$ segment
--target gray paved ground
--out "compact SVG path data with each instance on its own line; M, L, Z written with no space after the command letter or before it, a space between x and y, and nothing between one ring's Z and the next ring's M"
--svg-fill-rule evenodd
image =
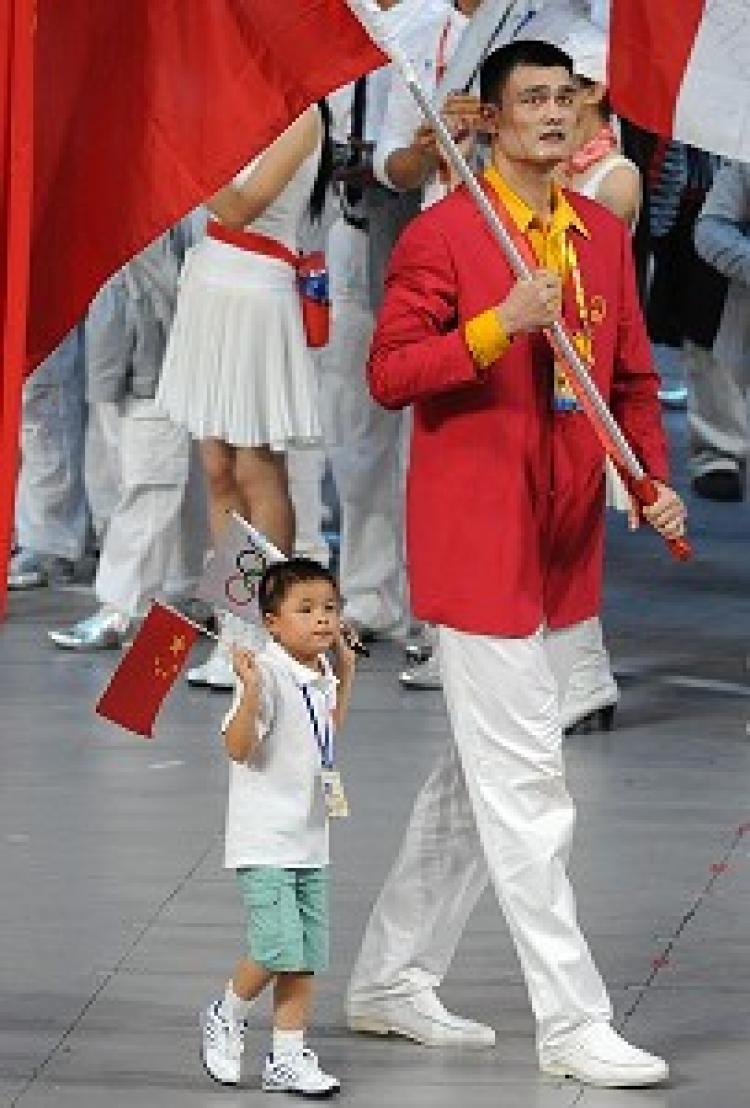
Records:
M651 535L630 539L614 528L606 622L617 667L622 672L623 705L613 734L574 739L567 745L570 780L580 811L573 870L585 927L613 994L618 1017L634 1040L668 1055L675 1075L667 1090L648 1092L601 1092L542 1082L535 1069L529 1011L508 937L490 896L481 901L442 992L449 1006L497 1027L498 1048L480 1055L440 1053L393 1041L350 1037L342 1026L341 995L369 907L394 853L410 804L447 730L440 697L399 691L394 678L401 661L395 646L379 645L361 672L343 754L355 814L334 845L335 968L321 983L313 1038L327 1066L344 1079L343 1102L368 1108L381 1104L515 1108L743 1108L750 1103L750 828L749 773L750 509L694 503L692 534L700 554L691 568L673 567ZM196 1012L224 980L241 938L239 909L232 881L219 868L225 768L215 729L225 699L179 688L159 721L157 741L144 743L95 719L90 710L114 663L113 655L70 656L46 646L44 629L90 611L90 599L73 590L12 597L9 620L0 632L0 1105L27 1108L222 1108L261 1103L254 1066L266 1046L267 1006L263 1002L252 1016L247 1087L232 1092L209 1085L197 1059Z

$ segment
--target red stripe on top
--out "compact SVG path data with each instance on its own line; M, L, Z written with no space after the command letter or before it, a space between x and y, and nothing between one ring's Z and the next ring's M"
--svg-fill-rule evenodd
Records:
M647 129L661 135L672 135L674 112L685 72L708 0L613 0L610 25L609 84L612 103L617 113Z

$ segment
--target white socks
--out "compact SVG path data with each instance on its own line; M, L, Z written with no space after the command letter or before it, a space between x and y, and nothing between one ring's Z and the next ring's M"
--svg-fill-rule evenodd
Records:
M304 1030L281 1030L274 1027L272 1041L272 1054L274 1061L285 1060L289 1061L301 1055L304 1047Z
M222 1007L223 1013L228 1022L238 1025L242 1025L247 1018L251 1006L253 1001L244 999L239 997L234 993L232 981L229 981L226 986L225 994L222 1003Z

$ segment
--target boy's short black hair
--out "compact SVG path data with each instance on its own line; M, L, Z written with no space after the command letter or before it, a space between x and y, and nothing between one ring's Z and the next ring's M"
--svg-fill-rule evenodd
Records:
M491 53L482 64L480 72L480 94L482 102L500 103L503 89L511 73L521 65L536 66L548 68L563 67L573 75L573 62L569 55L553 44L539 40L522 40L515 40L500 47Z
M338 598L340 595L337 581L331 571L315 560L304 557L294 557L285 561L274 563L265 570L258 586L258 599L261 615L277 614L280 605L295 584L317 581L326 581L332 585Z

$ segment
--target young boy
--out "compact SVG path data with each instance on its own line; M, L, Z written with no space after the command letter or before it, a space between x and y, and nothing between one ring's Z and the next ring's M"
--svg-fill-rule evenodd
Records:
M339 1092L339 1080L321 1071L316 1055L303 1044L312 996L312 975L326 968L328 959L328 815L346 815L346 803L333 760L333 730L343 722L349 702L355 665L354 655L342 636L339 593L334 577L318 563L301 557L269 566L259 585L259 607L271 640L257 656L237 648L232 659L238 679L234 702L221 727L231 767L226 827L225 865L236 870L247 913L248 957L240 960L223 996L202 1013L202 1060L209 1075L223 1084L239 1084L245 1022L251 1002L273 980L274 1039L262 1073L262 1089L319 1097ZM333 670L324 655L333 651Z

